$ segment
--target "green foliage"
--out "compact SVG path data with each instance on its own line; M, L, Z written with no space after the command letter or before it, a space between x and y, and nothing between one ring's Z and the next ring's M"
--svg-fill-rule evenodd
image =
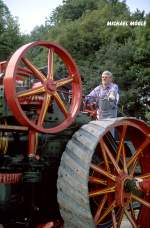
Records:
M59 43L67 49L75 59L83 79L84 93L86 94L99 83L99 73L107 69L113 72L115 82L119 84L120 92L120 110L126 115L140 117L147 120L147 112L150 108L149 104L150 90L150 39L150 15L145 15L143 11L142 12L138 10L132 14L127 6L125 1L111 0L65 0L62 5L56 8L47 20L46 28L47 30L43 37L49 40L53 40ZM142 20L147 22L146 26L107 26L107 21L127 21L128 23L131 21L140 21Z
M21 36L17 19L12 17L7 6L4 4L2 0L0 0L0 61L7 60L10 54L13 52L25 41L23 36Z
M65 0L64 2L63 0L63 5L58 7L55 9L47 22L48 23L55 25L59 23L62 23L76 20L80 18L84 13L88 13L93 10L97 9L99 1L91 0ZM102 0L100 1L103 2Z
M148 123L150 124L150 111L148 112L146 112L145 116Z
M136 116L150 122L150 36L150 14L145 15L144 11L137 10L133 13L131 13L125 1L113 0L64 0L62 5L58 6L47 18L45 22L45 26L35 27L28 39L26 40L41 40L54 41L58 43L68 50L75 60L79 68L79 70L83 79L83 89L85 94L89 93L95 86L99 84L99 73L107 69L113 72L114 80L119 85L120 93L120 101L119 105L121 115ZM146 21L146 26L129 26L108 26L107 21L127 21L128 23L131 21ZM34 62L44 64L46 56L43 50L37 49L39 50L35 50L35 57ZM4 18L0 16L4 21L0 25L0 31L5 34L6 26L9 20L6 16ZM18 41L18 37L17 22L12 18L11 28L16 31L17 36L14 40ZM57 62L57 67L59 74L63 73L63 69L61 64ZM9 10L3 5L3 14L9 15ZM13 44L13 49L17 46L19 42L13 43L11 40L10 44ZM2 1L0 0L0 10L2 10ZM4 39L8 41L8 36Z

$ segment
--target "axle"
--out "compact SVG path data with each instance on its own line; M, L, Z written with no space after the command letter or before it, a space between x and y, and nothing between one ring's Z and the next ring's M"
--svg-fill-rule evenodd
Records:
M124 184L125 191L128 192L132 193L136 195L137 194L142 194L142 192L144 192L148 193L150 190L150 178L144 179L144 180L140 178L136 178L134 179L127 179Z

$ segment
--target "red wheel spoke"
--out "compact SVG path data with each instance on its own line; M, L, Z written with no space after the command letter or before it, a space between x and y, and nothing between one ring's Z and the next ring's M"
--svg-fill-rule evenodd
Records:
M106 167L106 169L109 173L110 171L109 163L107 157L107 156L104 149L103 144L103 140L104 139L100 140L100 143L103 156Z
M92 163L90 166L93 170L109 178L114 181L115 181L116 177L113 175L104 170Z
M127 163L127 167L129 167L134 161L138 159L138 157L150 142L149 139L150 138L146 138L144 142L142 144L136 151L134 155L129 159Z
M150 178L150 173L146 173L146 174L138 176L138 178L143 179Z
M27 68L19 66L17 68L17 72L16 70L17 74L19 74L23 75L28 76L33 74L32 71Z
M112 220L113 228L117 228L117 222L115 212L114 208L112 211Z
M117 223L117 228L120 228L124 214L124 208L121 208L121 211L119 215L119 219Z
M130 203L129 206L131 213L132 219L133 217L135 221L136 220L135 215L134 208L133 210L132 203Z
M132 194L132 198L136 201L137 201L147 207L150 208L150 203L147 201L137 196Z
M54 54L53 49L49 49L48 54L48 72L47 79L49 79L53 80L54 76L53 73L54 75Z
M47 110L49 106L51 98L51 95L47 94L46 94L44 98L44 100L42 104L42 106L38 120L38 123L36 123L40 126L42 126L43 123L46 115Z
M104 148L107 154L111 161L118 173L122 172L121 171L121 170L115 160L113 156L112 155L112 154L109 149L105 142L103 141L105 140L102 140Z
M102 189L94 191L92 191L89 193L89 197L95 197L103 194L107 194L110 193L115 192L115 186L111 187L109 187Z
M58 88L67 84L68 84L73 81L73 78L69 78L69 77L65 79L63 79L56 81L56 88Z
M128 174L126 173L128 173L127 165L126 156L124 144L122 150L123 164L123 169L124 173Z
M64 114L64 115L67 119L68 115L68 112L64 103L61 98L57 92L56 92L53 94L56 101L60 109Z
M138 228L138 227L134 220L130 214L127 210L126 208L125 213L129 221L133 227L134 228Z
M125 137L127 129L127 125L123 125L123 128L120 139L120 142L118 146L117 154L116 158L117 164L119 162L121 154L121 151L124 144Z
M93 177L94 176L89 176L89 182L92 183L98 184L107 185L107 182L106 181L99 178Z
M106 210L97 222L98 225L111 211L115 208L116 201L114 200Z
M39 87L32 88L24 91L18 92L17 93L17 97L19 98L31 96L37 95L42 93L46 91L45 90L43 86L37 86Z
M24 58L22 58L23 63L33 72L34 76L40 80L42 82L46 81L46 78L43 73L38 70L28 59Z
M130 176L132 176L132 178L135 172L136 167L138 163L138 160L134 160L134 161L130 170Z
M97 225L98 223L97 222L99 219L101 215L101 213L105 204L107 200L107 195L106 195L104 196L103 196L102 200L101 200L98 208L95 214L94 219L94 221Z

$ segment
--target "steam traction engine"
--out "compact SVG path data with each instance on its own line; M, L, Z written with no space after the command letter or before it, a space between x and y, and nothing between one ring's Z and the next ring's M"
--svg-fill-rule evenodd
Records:
M24 45L13 54L8 62L1 62L0 67L0 147L0 222L2 227L27 227L32 228L48 227L47 223L54 220L54 227L78 228L107 227L124 227L124 218L127 218L128 227L134 227L150 228L150 222L150 133L150 127L143 122L133 118L117 118L98 121L92 121L86 112L80 111L81 100L82 96L80 75L75 63L66 50L54 43L39 41ZM37 53L42 53L46 60L44 69L40 64ZM33 62L36 57L36 64Z

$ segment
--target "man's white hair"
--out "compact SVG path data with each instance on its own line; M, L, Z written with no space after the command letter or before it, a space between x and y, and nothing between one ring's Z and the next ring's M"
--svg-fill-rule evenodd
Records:
M112 73L109 71L105 71L101 74L103 75L104 74L109 76L112 77Z

